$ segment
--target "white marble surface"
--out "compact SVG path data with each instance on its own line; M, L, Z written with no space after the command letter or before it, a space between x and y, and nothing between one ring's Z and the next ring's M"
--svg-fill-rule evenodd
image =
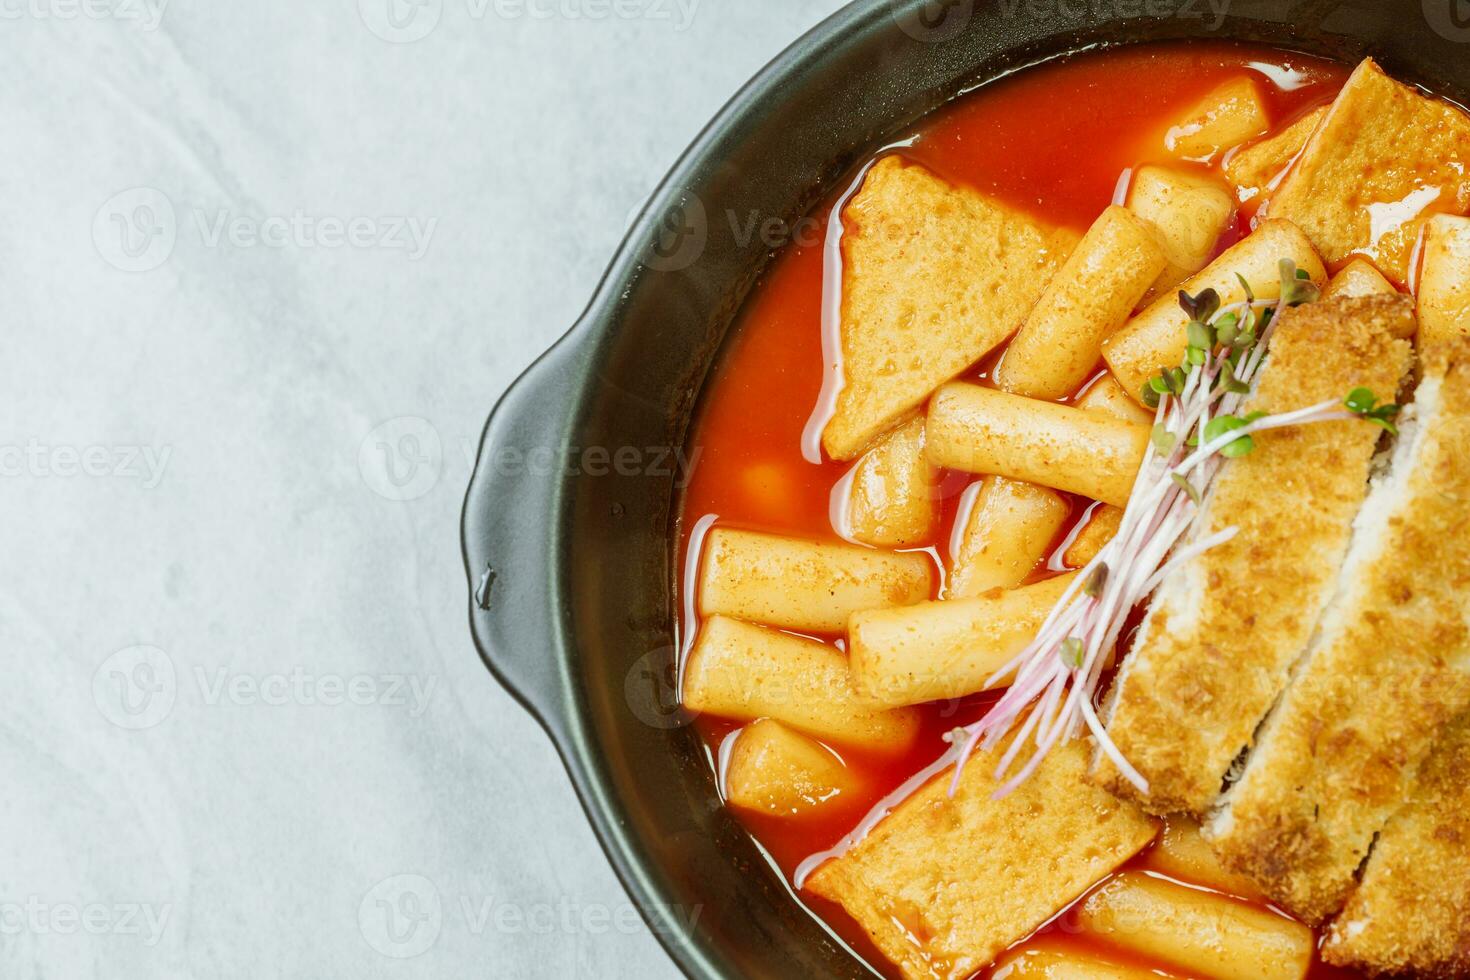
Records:
M322 977L674 977L607 867L548 742L478 664L468 637L457 537L458 508L479 429L498 392L580 312L632 212L703 123L762 63L840 3L820 0L417 0L171 0L4 0L0 7L3 342L0 358L0 487L4 508L0 635L9 677L0 734L0 977L21 978Z

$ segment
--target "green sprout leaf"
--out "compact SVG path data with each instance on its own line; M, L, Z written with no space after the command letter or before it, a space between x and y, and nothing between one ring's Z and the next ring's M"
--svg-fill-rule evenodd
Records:
M1141 390L1141 398L1144 404L1149 408L1156 409L1159 405L1161 393L1156 389L1151 381L1144 384Z
M1101 596L1109 576L1109 566L1105 563L1100 563L1089 577L1083 588L1084 593L1090 597L1097 598Z
M1204 428L1204 437L1207 442L1212 442L1222 436L1247 426L1249 422L1245 419L1229 415L1213 418ZM1253 441L1249 435L1245 435L1233 441L1225 444L1219 451L1221 455L1227 458L1234 458L1248 454L1255 448Z
M1198 506L1202 506L1203 502L1202 497L1199 491L1186 477L1181 474L1176 472L1170 474L1171 480L1177 485L1182 488L1194 503Z
M1250 303L1255 303L1256 297L1250 284L1241 273L1236 273L1236 277L1242 286L1246 300Z
M1193 347L1206 351L1212 350L1215 345L1215 335L1209 326L1198 320L1191 320L1187 327L1188 343Z
M1254 346L1257 336L1257 329L1260 322L1260 318L1254 309L1248 309L1243 320L1236 333L1232 348L1235 353L1242 353Z
M1063 664L1074 670L1080 669L1083 665L1084 655L1084 645L1078 637L1067 637L1060 645L1059 654Z
M1347 409L1365 420L1382 428L1391 434L1397 435L1398 431L1392 420L1401 412L1401 406L1393 403L1378 404L1376 397L1370 388L1358 387L1351 391L1343 402Z
M1163 423L1154 426L1152 433L1152 444L1160 456L1168 456L1174 449L1177 444L1177 435L1169 430Z
M1208 287L1196 296L1191 296L1182 289L1179 293L1179 304L1192 320L1204 323L1209 321L1220 308L1221 300L1217 291Z
M1364 414L1373 410L1376 403L1376 397L1371 389L1364 387L1359 387L1352 390L1345 400L1346 407L1351 411L1357 414Z
M1222 346L1231 346L1239 333L1239 317L1234 313L1229 313L1217 320L1214 325L1214 333L1216 342Z
M1303 270L1298 270L1294 261L1286 257L1278 262L1281 278L1281 301L1290 307L1317 300L1321 294L1320 289L1310 281L1310 275Z
M1225 445L1220 449L1220 454L1227 458L1238 458L1249 454L1255 450L1255 444L1252 438L1247 435Z
M1321 298L1321 289L1315 284L1309 281L1296 283L1288 299L1288 305L1295 306L1315 302Z
M1232 415L1223 415L1212 419L1205 425L1204 434L1206 441L1211 441L1227 433L1243 427L1247 424L1243 419Z

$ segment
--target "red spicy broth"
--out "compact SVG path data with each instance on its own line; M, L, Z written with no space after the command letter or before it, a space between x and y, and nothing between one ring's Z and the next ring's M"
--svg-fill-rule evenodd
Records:
M1257 79L1275 130L1332 98L1347 78L1345 66L1264 47L1192 42L1143 45L1078 56L1033 67L969 93L919 125L899 153L957 184L967 185L1053 223L1084 231L1111 202L1127 171L1152 162L1181 166L1163 150L1163 134L1180 115L1221 82L1247 74ZM829 492L852 464L826 460L812 464L803 455L802 436L822 392L824 377L822 305L825 246L796 243L774 258L746 304L703 399L690 450L700 454L684 497L680 530L680 560L687 563L692 529L710 515L725 524L836 542L829 512ZM788 880L803 858L834 845L873 803L937 757L945 748L939 736L982 715L987 698L926 706L924 731L914 750L897 759L882 760L841 753L869 789L863 798L795 822L740 813L739 817ZM803 893L800 898L869 963L890 977L899 975L840 908ZM946 556L960 494L976 477L951 472L943 479L944 524L933 545L936 556ZM740 726L728 721L702 716L695 724L715 762L721 742ZM1032 943L1082 948L1093 941L1066 928L1066 914ZM1227 233L1222 249L1248 230L1249 210L1243 211L1235 234ZM833 201L812 215L826 230ZM1347 975L1318 965L1313 978ZM970 379L983 381L983 365Z

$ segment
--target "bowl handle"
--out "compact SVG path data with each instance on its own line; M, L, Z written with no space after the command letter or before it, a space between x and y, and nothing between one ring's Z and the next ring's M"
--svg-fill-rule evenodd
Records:
M559 449L568 443L575 386L570 379L585 356L578 341L580 332L575 328L522 374L502 395L486 424L462 514L462 545L470 591L470 625L478 650L489 670L555 737L567 723L570 689L554 651L563 624L552 598L554 525L566 487Z

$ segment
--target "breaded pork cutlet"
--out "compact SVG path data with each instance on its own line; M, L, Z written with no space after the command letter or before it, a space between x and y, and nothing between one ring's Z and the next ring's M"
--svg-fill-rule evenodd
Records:
M1427 351L1413 406L1406 414L1388 472L1376 480L1354 527L1354 537L1333 598L1285 696L1259 731L1254 752L1206 833L1225 865L1252 877L1273 898L1304 921L1319 923L1341 908L1375 836L1402 803L1410 781L1448 723L1470 707L1470 415L1470 341L1456 341Z
M1255 436L1256 450L1223 466L1198 523L1200 538L1236 526L1237 536L1187 564L1160 587L1110 693L1105 713L1109 734L1121 752L1149 782L1149 793L1139 793L1105 757L1098 756L1094 775L1108 788L1136 799L1151 812L1205 814L1217 801L1224 777L1286 685L1290 669L1301 654L1330 595L1350 539L1351 524L1366 495L1372 460L1381 430L1356 419L1266 431ZM1274 334L1258 389L1247 400L1243 412L1281 413L1344 397L1355 387L1368 387L1385 401L1394 399L1411 360L1412 303L1404 297L1324 300L1285 311Z
M1323 947L1324 958L1332 964L1375 974L1449 979L1470 976L1470 714L1454 723L1421 769L1407 804L1387 824L1366 866L1361 883L1338 918L1329 927Z

